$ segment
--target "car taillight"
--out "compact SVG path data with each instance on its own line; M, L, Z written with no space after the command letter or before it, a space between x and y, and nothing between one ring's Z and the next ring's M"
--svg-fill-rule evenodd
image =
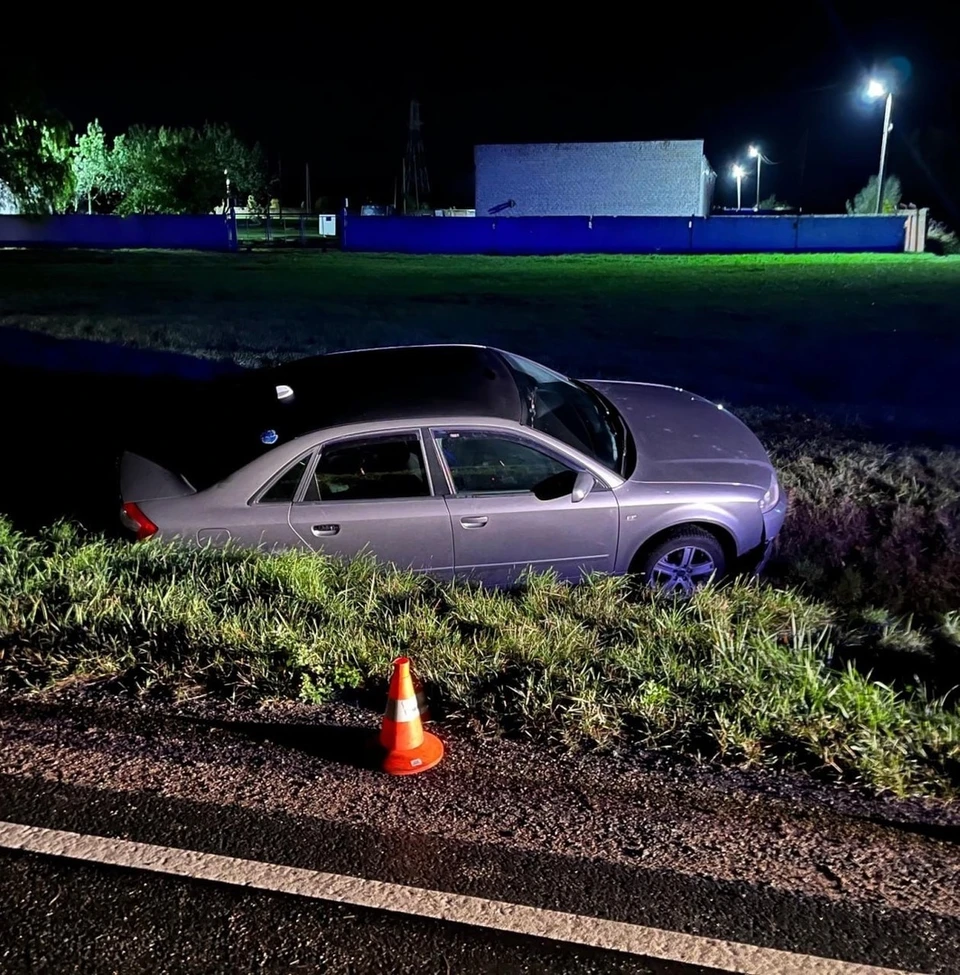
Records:
M124 526L136 533L137 540L143 540L153 535L158 531L158 527L147 517L135 503L129 502L122 505L120 517Z

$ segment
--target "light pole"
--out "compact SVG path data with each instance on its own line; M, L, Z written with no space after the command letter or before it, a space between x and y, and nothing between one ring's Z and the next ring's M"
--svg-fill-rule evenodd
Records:
M867 96L874 99L885 96L885 107L878 180L876 211L877 215L881 214L883 182L889 130L892 128L891 120L892 108L892 92L887 90L886 86L878 80L874 79L868 83Z
M737 187L737 210L741 210L741 188L742 180L745 174L744 168L740 164L735 164L732 168L732 176L736 179Z
M752 158L756 158L757 171L756 172L756 204L755 208L758 212L760 203L760 183L762 154L760 148L752 144L748 149L748 155Z

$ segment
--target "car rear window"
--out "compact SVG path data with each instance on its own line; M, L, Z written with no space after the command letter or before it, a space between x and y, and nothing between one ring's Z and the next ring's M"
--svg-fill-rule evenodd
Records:
M293 501L313 454L307 454L283 472L259 498L260 503L289 503Z
M419 439L416 434L393 434L340 441L323 447L304 498L305 502L326 502L414 498L429 496L431 492Z

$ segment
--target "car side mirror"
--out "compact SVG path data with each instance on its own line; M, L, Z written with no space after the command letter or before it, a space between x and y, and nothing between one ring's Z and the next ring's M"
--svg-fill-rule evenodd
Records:
M571 494L571 501L575 503L583 501L590 493L597 484L593 475L586 471L582 471L577 474Z
M557 500L572 493L576 483L574 471L565 470L541 480L532 490L535 497L541 501L548 501Z

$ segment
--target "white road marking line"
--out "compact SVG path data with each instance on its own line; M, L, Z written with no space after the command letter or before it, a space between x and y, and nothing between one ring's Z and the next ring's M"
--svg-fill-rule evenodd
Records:
M293 895L598 948L608 949L645 957L712 968L738 975L920 975L896 970L795 953L501 901L202 852L0 821L0 848L28 852Z

